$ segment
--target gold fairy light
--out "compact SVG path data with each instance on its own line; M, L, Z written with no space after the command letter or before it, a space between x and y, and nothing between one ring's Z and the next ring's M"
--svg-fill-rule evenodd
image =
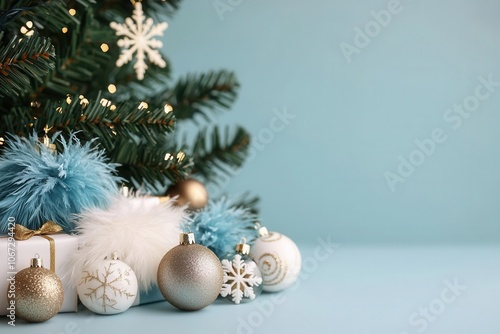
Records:
M30 104L31 107L34 108L39 108L41 105L42 104L38 101L31 101Z
M184 159L186 155L185 154L183 151L179 151L176 157L178 161L179 162L180 162Z
M56 110L58 113L62 114L63 110L62 107L57 107Z
M66 27L64 27L61 29L62 33L66 34L68 32L68 28Z
M110 107L112 103L111 101L104 98L102 98L100 102L100 104L104 107Z
M173 111L173 107L167 103L168 104L165 104L164 108L164 112L167 114Z
M117 108L117 106L115 105L111 105L110 108L111 111L115 111Z
M116 93L117 89L115 85L114 84L110 84L109 83L108 88L109 93L113 94Z
M4 137L0 137L0 146L3 146L5 144L5 140Z
M114 129L115 129L115 127L112 123L111 125L110 123L109 128L113 134L114 135L115 135L116 137L117 133Z
M70 10L68 11L71 16L75 16L76 14L76 10L74 8L70 8L72 9L68 9Z
M70 94L67 94L66 101L66 102L68 105L71 104L72 100Z
M34 33L35 32L33 28L33 22L31 21L27 21L25 25L20 28L20 31L23 35L28 36L32 36Z
M81 107L82 105L82 110L86 108L89 104L89 100L82 95L79 96L80 102Z
M102 43L100 46L100 47L102 51L103 52L105 53L109 51L109 47L106 43Z
M147 103L143 101L143 102L140 103L138 107L139 110L147 109L149 108L148 103Z
M172 160L173 157L170 153L166 153L165 156L164 160L167 161Z
M52 143L48 135L48 134L52 128L53 127L49 127L48 124L44 127L43 131L44 129L45 134L43 138L43 144L53 152L51 153L55 153L56 147L56 145Z

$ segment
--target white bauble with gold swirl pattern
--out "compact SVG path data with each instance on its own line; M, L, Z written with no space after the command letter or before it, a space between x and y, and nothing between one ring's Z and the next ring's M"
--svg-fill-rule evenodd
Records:
M299 250L295 243L289 238L277 232L268 232L265 227L260 227L259 232L259 237L255 242L251 249L251 256L258 265L261 271L263 280L263 290L269 292L276 292L281 291L293 285L299 276L301 268L301 255Z

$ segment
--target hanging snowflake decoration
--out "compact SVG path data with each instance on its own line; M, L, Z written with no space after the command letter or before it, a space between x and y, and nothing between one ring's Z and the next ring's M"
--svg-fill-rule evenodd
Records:
M239 254L236 254L231 262L226 259L222 260L222 265L224 273L224 283L221 290L221 296L225 297L231 294L233 303L240 304L244 296L245 297L253 300L256 297L254 288L262 284L262 278L256 274L256 263L252 261L245 262Z
M163 46L162 41L152 38L155 36L162 36L164 31L169 25L165 22L155 25L152 18L146 18L143 11L141 2L136 2L132 18L127 18L123 24L114 22L110 22L110 27L115 30L117 36L125 36L121 39L119 39L117 45L123 48L121 53L115 65L120 67L132 60L134 52L136 55L137 60L134 66L138 80L143 80L145 71L148 67L145 61L146 55L151 63L155 64L162 68L166 67L166 63L157 49Z

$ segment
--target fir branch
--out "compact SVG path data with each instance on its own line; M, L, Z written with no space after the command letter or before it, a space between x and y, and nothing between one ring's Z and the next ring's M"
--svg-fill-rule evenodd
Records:
M35 120L35 128L42 128L47 124L53 128L53 132L58 131L68 132L82 130L91 137L99 137L106 149L112 150L116 138L123 138L134 141L138 136L154 147L158 142L157 137L173 131L175 123L175 118L172 112L166 113L163 108L148 110L148 108L132 102L119 103L115 105L110 100L102 99L100 94L95 101L85 101L76 96L72 97L70 103L62 102L51 103L46 108L45 118Z
M196 115L199 114L207 118L206 112L209 110L214 111L230 107L236 98L239 84L234 73L228 71L223 70L215 72L213 71L205 74L197 75L188 75L184 78L181 78L172 90L164 92L160 98L167 101L173 106L177 119L187 119L192 118Z
M106 150L110 151L114 149L115 142L121 138L128 140L136 140L140 138L153 147L157 145L160 137L174 130L175 118L172 112L166 113L163 108L149 109L142 106L137 103L127 102L114 104L98 95L97 100L90 100L82 96L75 96L69 97L64 101L48 101L38 112L30 111L29 107L16 107L7 115L0 116L0 119L9 131L24 136L29 136L34 129L38 134L43 133L42 129L47 125L52 128L51 133L61 131L66 134L72 132L80 131L79 137L87 141L97 137Z
M39 32L46 37L54 37L61 34L61 28L76 25L79 23L76 17L71 16L68 11L68 2L64 0L27 0L11 1L7 0L7 6L5 6L7 12L16 13L16 15L10 15L4 22L6 30L19 32L20 24L32 21L35 25L35 30ZM92 0L78 0L79 4L89 6Z
M157 145L153 146L146 142L137 143L130 140L120 140L112 151L109 152L113 162L120 163L119 174L133 184L139 185L143 188L148 185L155 185L159 183L163 188L171 183L185 178L190 175L193 167L193 159L189 157L181 150L169 147L167 138L164 136Z
M157 66L150 66L144 75L144 79L140 81L137 81L133 62L129 62L121 67L114 68L109 75L110 81L117 86L117 93L113 95L118 102L125 101L132 99L154 103L158 105L165 104L165 102L155 98L165 89L165 87L170 78L170 67L168 59L163 54L162 56L167 65L164 69Z
M14 37L6 45L1 48L0 55L0 101L7 97L14 98L22 97L28 94L33 88L35 82L41 83L50 71L54 69L55 65L55 52L50 39L44 38L37 34L32 35L34 36L24 38ZM0 41L4 34L0 33Z
M216 182L220 172L227 172L226 167L235 168L239 168L245 160L250 142L250 136L243 128L238 127L233 135L230 134L229 128L226 127L222 138L218 127L215 127L210 134L206 128L200 131L193 144L192 155L195 162L193 173L199 174L209 182L211 181Z
M108 73L115 68L114 60L118 50L116 46L109 52L104 52L100 49L100 45L105 42L114 45L116 41L116 37L109 27L100 25L95 18L94 8L83 1L77 7L75 16L69 15L66 8L64 13L72 19L65 26L69 31L65 34L61 34L60 31L56 32L57 38L56 51L58 58L56 70L49 76L44 84L43 94L51 98L61 98L67 94L84 93L91 97L96 96L98 91L106 88L109 83ZM44 100L43 96L37 98Z
M239 208L248 210L250 212L255 215L258 215L259 211L258 205L260 201L260 198L256 196L252 196L251 197L249 193L245 193L237 198L233 199L234 203L234 208Z
M129 17L133 10L133 6L131 2L127 1L125 6L123 0L110 0L102 1L97 1L99 15L98 19L102 22L108 22L112 21L119 22L123 22L126 17ZM153 0L142 0L143 10L147 16L152 18L157 22L165 20L165 16L170 17L179 9L181 0L167 0L163 1Z

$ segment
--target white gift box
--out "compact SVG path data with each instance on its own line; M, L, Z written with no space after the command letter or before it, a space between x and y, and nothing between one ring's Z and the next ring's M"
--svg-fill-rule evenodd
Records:
M43 259L43 267L50 270L51 263L50 244L49 240L41 236L34 236L27 240L19 241L13 239L6 236L0 236L0 315L7 315L7 300L8 278L21 270L30 266L30 261L36 254ZM55 272L62 281L64 288L64 301L60 312L76 312L78 302L76 289L70 287L67 281L62 276L62 269L69 254L73 254L78 248L78 237L62 233L47 235L54 240L55 250Z

